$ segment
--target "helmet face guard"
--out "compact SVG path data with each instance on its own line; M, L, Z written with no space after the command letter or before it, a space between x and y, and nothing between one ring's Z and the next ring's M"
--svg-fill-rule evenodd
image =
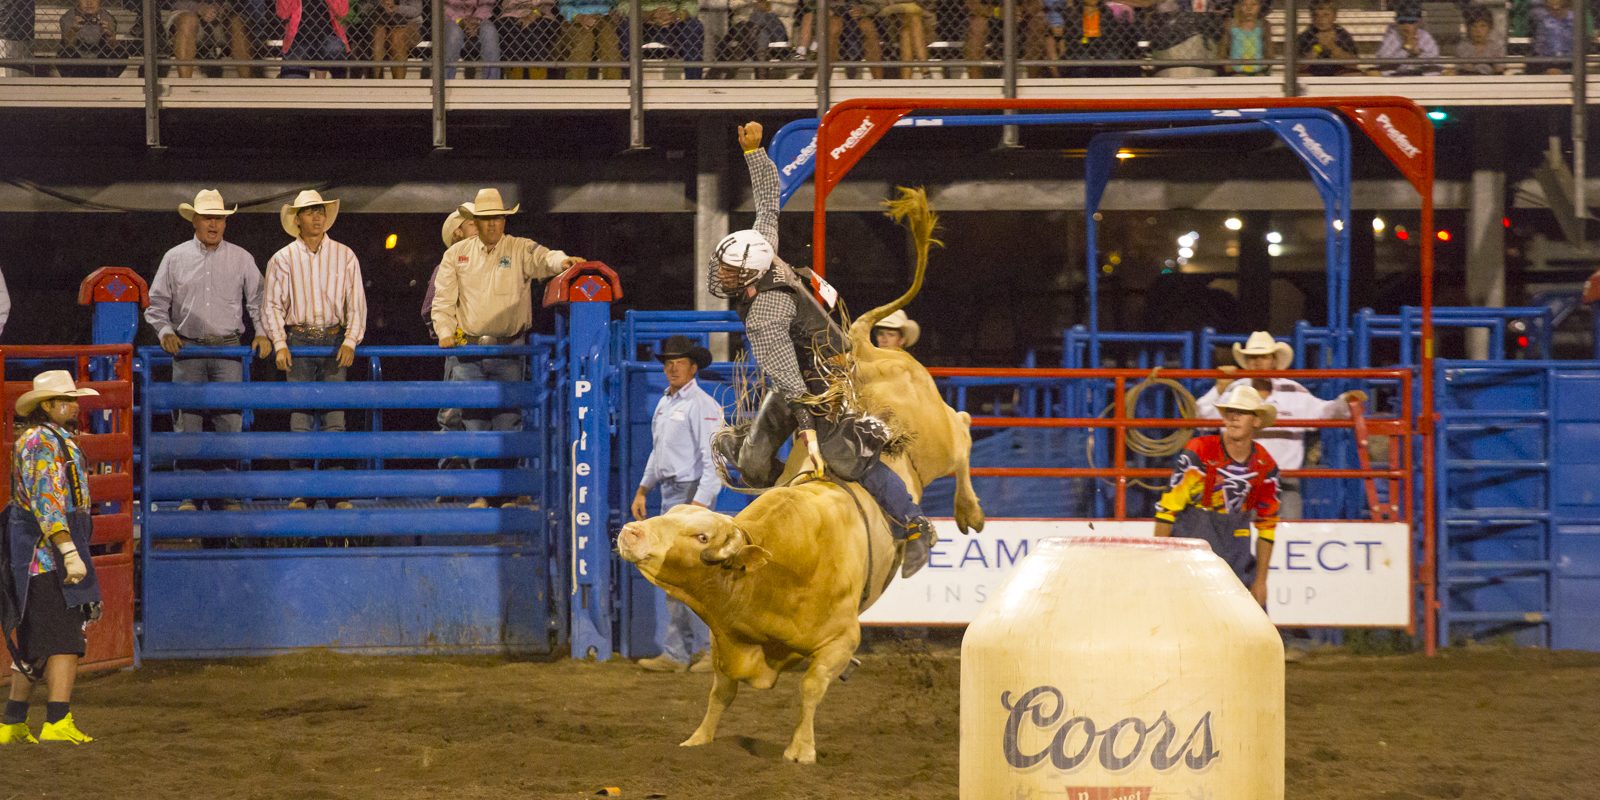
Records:
M736 233L724 238L713 255L708 266L708 289L713 296L726 299L734 296L761 277L765 270L740 265L764 261L769 269L771 260L770 246L765 246L764 240L760 243L745 241ZM768 252L752 252L759 248Z

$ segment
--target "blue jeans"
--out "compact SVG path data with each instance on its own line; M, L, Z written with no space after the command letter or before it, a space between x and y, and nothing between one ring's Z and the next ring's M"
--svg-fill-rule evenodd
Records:
M483 21L478 27L476 37L479 42L479 60L493 62L501 60L498 32L493 21ZM459 61L465 44L465 31L452 19L446 19L443 24L445 43L444 61L448 64ZM481 69L481 77L488 79L499 79L502 71L497 67ZM445 78L455 78L456 68L452 66L446 68Z
M664 612L657 615L658 644L667 657L683 663L691 663L694 654L710 648L709 629L698 615L681 602L670 597L665 597ZM663 513L676 505L688 503L692 500L697 489L698 481L683 482L664 482L660 486Z
M490 357L477 358L463 357L457 359L450 375L450 381L485 381L520 382L525 380L523 359L519 357L500 358ZM519 409L462 409L462 425L468 431L518 431L522 429L522 415ZM485 468L509 468L512 463L496 459L474 459L468 460L474 470L482 463Z
M349 56L344 43L331 31L320 37L312 35L296 36L284 56L285 60L325 61L330 60L344 60ZM310 78L310 68L300 67L286 67L280 70L279 78ZM334 77L343 77L344 69L330 69Z

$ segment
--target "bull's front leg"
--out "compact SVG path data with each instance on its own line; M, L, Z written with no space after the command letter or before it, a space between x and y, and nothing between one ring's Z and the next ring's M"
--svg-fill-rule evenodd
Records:
M790 744L784 754L785 760L805 764L816 763L816 753L814 729L815 712L831 684L847 667L859 641L859 636L827 647L813 654L811 664L802 680L801 689L802 710L800 719Z
M699 726L689 738L679 744L684 747L699 746L710 743L714 738L717 726L723 713L735 699L738 689L738 682L719 668L714 671L713 683L705 715Z

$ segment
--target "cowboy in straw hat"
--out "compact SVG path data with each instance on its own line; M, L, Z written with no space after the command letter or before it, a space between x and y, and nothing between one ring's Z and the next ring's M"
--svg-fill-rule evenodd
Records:
M258 356L264 358L273 350L261 314L263 280L256 260L245 250L223 239L228 217L236 212L214 188L199 191L192 202L178 205L178 213L192 224L194 236L165 252L149 291L149 304L143 314L156 333L163 349L174 356L172 370L174 383L239 382L243 377L243 366L238 359L178 356L181 350L193 346L214 347L237 346L244 331L246 315L254 335L253 346ZM235 410L175 411L174 425L177 432L199 433L208 419L216 432L233 433L241 430L241 415ZM178 506L182 510L196 510L196 503L187 499ZM229 510L240 507L233 501L223 501ZM197 468L193 463L185 463L183 468Z
M92 533L89 476L83 453L74 439L79 411L78 398L99 395L94 389L77 387L68 371L52 370L34 377L32 388L16 400L16 410L23 424L13 452L13 505L6 519L3 546L12 556L8 570L0 575L1 588L22 612L13 647L9 618L3 634L14 663L9 697L0 726L0 745L51 741L83 745L93 740L77 728L70 709L71 679L86 648L83 627L98 616L100 596L94 568L87 555ZM43 679L49 684L50 694L45 725L36 739L30 732L26 722L33 682Z
M779 184L777 167L762 147L763 126L753 121L738 127L736 137L750 173L756 216L753 228L731 232L718 243L708 268L709 289L713 295L729 298L745 327L757 366L771 385L747 429L742 425L717 438L716 453L723 460L738 467L742 480L753 489L772 486L784 469L776 454L791 434L805 450L804 473L820 477L827 473L838 479L857 482L871 495L891 522L890 529L896 542L905 542L901 575L909 577L925 565L937 533L901 477L880 458L886 428L863 414L834 415L819 425L814 410L816 396L829 394L828 386L850 380L830 374L828 364L849 348L847 336L833 314L838 293L807 270L799 270L778 257ZM827 299L827 308L814 297L813 286Z
M651 427L652 450L629 511L637 521L647 516L647 496L653 488L660 487L662 513L682 504L712 507L722 485L710 448L712 436L724 423L722 404L698 385L696 375L713 361L711 352L687 336L672 336L661 345L656 357L661 362L668 385L654 412ZM637 662L645 671L670 672L712 672L709 654L709 632L706 626L682 601L667 598L667 623L656 635L662 654Z
M489 188L479 191L473 201L458 208L464 218L474 220L478 234L449 246L436 270L430 316L439 346L447 348L463 344L500 345L521 344L534 323L532 282L553 277L584 260L526 238L506 235L506 217L519 211L520 205L507 208L498 190ZM460 360L452 371L451 381L522 381L523 363L516 357L486 357ZM467 429L510 431L521 429L521 414L512 409L473 409L465 411ZM474 499L472 506L488 507L490 498Z
M1232 386L1216 405L1222 412L1224 423L1220 433L1192 438L1177 458L1168 491L1157 501L1155 535L1203 539L1227 562L1261 606L1266 604L1268 571L1279 515L1279 467L1268 452L1254 441L1257 432L1275 421L1276 413L1247 382ZM1252 554L1248 532L1253 521L1258 538Z
M872 329L873 342L879 348L905 350L915 345L920 337L920 325L909 317L902 308L881 319Z
M477 237L476 221L463 214L463 210L470 212L473 204L465 203L452 210L443 223L441 230L442 241L447 248L462 240ZM430 339L434 336L431 318L433 301L435 294L434 283L439 270L438 264L428 279L421 308L421 315ZM436 420L442 432L459 432L465 430L462 421L462 410L458 408L441 408L437 413ZM455 357L446 357L444 379L449 381L457 361ZM465 467L465 460L446 458L440 460L440 468L450 468L457 464ZM441 496L440 503L446 499Z
M1365 402L1367 395L1359 390L1347 391L1330 401L1320 400L1299 382L1283 377L1239 379L1229 374L1217 380L1216 386L1197 400L1197 416L1204 418L1219 418L1217 399L1234 385L1249 385L1276 411L1278 419L1347 419L1350 415L1349 401ZM1234 358L1240 367L1253 371L1286 370L1293 361L1294 351L1288 344L1276 341L1268 331L1255 331L1242 346L1233 344ZM1261 432L1257 440L1284 470L1298 470L1304 466L1306 428L1276 427ZM1299 519L1303 510L1299 478L1284 478L1280 494L1283 519ZM1231 374L1237 368L1225 365L1217 369Z
M338 215L339 200L323 198L317 190L306 190L280 209L282 228L296 238L268 259L263 316L274 347L276 365L289 382L343 381L366 329L367 306L359 258L346 246L326 234ZM343 410L319 411L321 432L340 432L346 430ZM296 433L312 432L311 412L292 411L289 429ZM292 347L336 347L333 357L293 356ZM348 509L353 507L346 499L328 499L330 507ZM309 508L307 500L296 497L288 505L293 509ZM309 460L291 463L292 469L311 469Z

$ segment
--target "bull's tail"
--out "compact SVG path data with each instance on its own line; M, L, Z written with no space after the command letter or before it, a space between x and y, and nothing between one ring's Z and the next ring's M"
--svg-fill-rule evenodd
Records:
M854 345L871 344L871 328L886 316L906 306L918 295L923 284L931 248L942 243L934 237L939 219L928 201L924 188L897 187L898 198L883 201L887 215L906 228L911 233L916 250L916 259L913 280L906 292L891 302L873 309L855 320L850 327L850 337Z

